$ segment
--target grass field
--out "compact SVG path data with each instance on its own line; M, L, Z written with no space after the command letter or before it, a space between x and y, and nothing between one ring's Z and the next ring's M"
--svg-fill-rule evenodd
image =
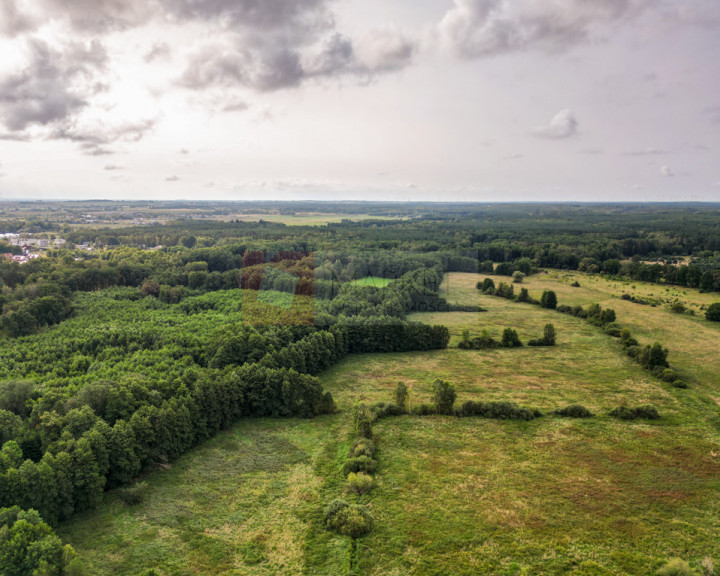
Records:
M89 574L100 576L134 575L142 570L154 567L163 575L184 576L207 575L256 575L301 574L310 563L322 574L342 574L347 560L346 543L321 528L321 508L336 492L339 481L331 472L335 472L339 431L340 418L336 416L307 420L259 420L244 422L183 457L167 470L149 475L148 498L140 505L126 506L116 496L106 496L106 502L100 510L74 518L58 531L65 540L71 542L86 563Z
M379 288L383 288L387 286L392 283L393 279L391 279L373 276L369 276L352 281L351 284L358 286L367 286Z
M111 494L98 512L76 518L59 529L60 535L78 550L92 574L128 576L155 566L161 575L349 575L349 540L322 530L322 506L343 492L340 468L350 437L350 409L356 401L390 401L398 380L411 387L411 403L429 402L432 380L443 377L455 382L459 403L468 400L510 400L547 411L579 401L598 415L586 421L547 416L531 422L505 422L470 418L401 416L375 424L380 451L376 486L366 499L376 519L376 531L359 540L355 573L371 576L416 575L650 575L670 556L685 558L696 567L708 555L720 562L720 357L720 329L697 316L677 316L659 307L642 306L618 299L617 283L575 274L530 276L524 284L536 298L545 289L555 289L561 304L598 302L616 309L619 321L646 343L658 339L671 349L670 360L692 384L690 390L677 390L655 379L624 355L617 341L577 318L485 295L478 298L486 313L415 314L411 319L448 325L455 343L464 329L477 333L485 327L498 337L505 326L516 327L522 340L539 336L545 323L553 322L558 332L558 347L466 352L455 348L436 352L351 356L320 377L336 399L340 413L308 421L257 420L244 422L150 477L148 500L134 507L125 507ZM475 274L450 274L443 287L446 297L454 303L478 304ZM659 421L622 422L605 415L609 409L624 404L653 403L663 416ZM637 294L662 294L663 287L636 285ZM706 296L687 290L687 302L704 305ZM576 278L582 287L569 287Z
M237 219L247 222L256 222L262 220L268 222L279 223L288 225L307 226L322 226L333 223L339 223L344 220L359 221L367 220L371 219L376 220L401 220L405 219L401 217L377 216L365 214L340 214L308 212L307 213L285 214L252 214L240 213L220 219Z

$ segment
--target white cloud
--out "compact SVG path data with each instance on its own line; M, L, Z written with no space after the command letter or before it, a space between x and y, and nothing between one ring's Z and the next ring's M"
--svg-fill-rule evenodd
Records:
M539 137L549 139L567 139L577 134L578 122L573 111L569 109L564 109L557 113L551 120L549 125L536 128L532 133Z
M176 175L169 175L171 176L167 176L165 179L166 182L176 182L180 180L180 178Z
M660 172L661 176L666 177L674 177L675 175L673 171L669 166L665 165L664 165L660 167Z

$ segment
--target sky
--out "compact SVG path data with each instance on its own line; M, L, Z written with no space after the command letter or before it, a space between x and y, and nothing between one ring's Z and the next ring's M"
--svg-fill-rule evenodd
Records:
M377 200L479 201L720 201L720 0L0 0L0 199Z

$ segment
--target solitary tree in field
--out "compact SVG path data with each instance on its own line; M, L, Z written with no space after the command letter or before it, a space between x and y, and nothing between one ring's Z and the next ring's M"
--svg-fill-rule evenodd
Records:
M506 328L503 333L501 344L502 346L507 348L522 347L522 342L521 342L517 333L514 329L510 328Z
M556 333L553 324L545 324L544 330L544 334L543 341L546 346L554 346L556 342Z
M543 292L541 299L541 307L549 309L557 309L557 297L555 291L548 290Z
M433 384L433 399L438 413L441 414L451 415L453 412L453 407L456 397L456 393L453 384L447 381L437 379Z
M398 407L404 412L405 412L407 408L407 404L408 390L406 385L402 382L398 382L395 393L395 402Z
M706 315L706 319L711 321L720 322L720 302L718 303L714 303L707 308Z

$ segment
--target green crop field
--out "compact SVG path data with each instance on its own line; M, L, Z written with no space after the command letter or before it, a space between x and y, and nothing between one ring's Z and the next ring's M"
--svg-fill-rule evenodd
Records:
M111 492L98 511L76 516L57 530L60 536L77 550L92 575L132 576L152 567L162 576L209 575L472 575L648 575L674 555L698 564L707 556L717 559L720 543L720 328L697 316L672 314L662 306L642 306L617 297L626 291L649 298L675 298L674 291L692 308L707 305L712 299L691 289L666 291L664 287L638 283L626 285L581 274L552 273L528 277L523 284L536 299L546 289L556 290L560 305L597 303L616 309L619 324L629 327L643 344L658 340L670 349L670 360L691 387L682 391L662 382L630 360L615 339L576 317L479 293L474 286L482 275L448 273L440 290L451 303L481 305L487 312L414 313L408 319L449 326L453 342L448 350L350 356L321 375L321 383L334 395L339 412L311 420L247 420L147 477L149 495L142 503L129 507ZM376 530L356 542L327 532L322 525L322 508L333 498L344 494L341 466L352 438L350 409L357 402L391 401L398 381L408 385L412 406L430 402L432 381L440 377L454 382L460 404L466 400L511 401L545 412L579 402L597 415L584 421L546 415L529 423L443 416L401 416L381 420L373 426L379 447L375 488L361 499L375 515ZM539 337L548 321L557 327L557 347L462 351L454 347L465 329L475 336L486 328L498 339L504 327L515 327L523 341ZM612 407L651 403L663 417L656 421L621 421L606 415Z

